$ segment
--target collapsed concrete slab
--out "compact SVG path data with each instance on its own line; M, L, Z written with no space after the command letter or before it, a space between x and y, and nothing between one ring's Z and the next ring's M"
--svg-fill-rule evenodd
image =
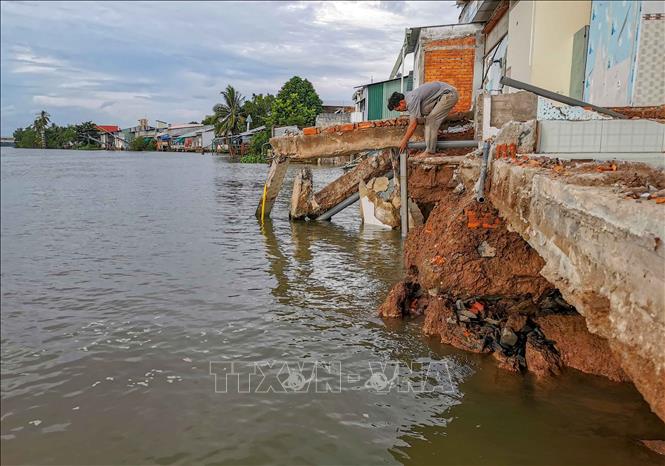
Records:
M308 180L311 185L311 179L306 176L296 176L294 183L294 190L292 195L291 214L291 219L315 218L326 212L358 191L358 183L368 181L373 178L386 174L392 167L391 150L384 150L378 155L368 157L340 177L312 195L306 186Z
M401 202L398 181L394 178L390 179L387 177L378 177L370 180L366 183L361 181L358 186L360 205L360 212L363 223L367 225L373 225L386 228L395 228L399 227L401 222L400 213ZM409 199L409 228L423 225L423 216L417 204L411 199Z

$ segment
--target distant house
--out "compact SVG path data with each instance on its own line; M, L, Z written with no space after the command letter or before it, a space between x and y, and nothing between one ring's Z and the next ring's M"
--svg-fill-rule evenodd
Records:
M96 125L96 129L98 130L100 135L99 139L102 147L107 150L120 150L124 149L123 144L121 131L119 126L115 125Z
M128 149L130 144L135 138L140 137L151 139L155 139L159 129L148 124L148 118L138 119L139 125L137 126L126 128L120 130L120 136L122 140L123 149Z
M171 149L178 151L193 151L212 150L214 135L214 125L209 125L207 126L199 125L200 126L192 131L186 132L179 135L171 137Z
M412 90L413 82L412 75L408 75L402 84L401 77L372 83L364 84L355 88L356 90L353 95L353 99L355 103L355 110L362 115L362 121L369 121L393 118L400 116L399 112L387 110L387 99L394 91L406 92Z
M265 130L266 126L260 126L241 133L233 135L217 137L213 139L212 144L216 147L226 147L231 155L244 155L247 151L250 143L252 139L256 134Z
M350 105L342 104L324 103L322 107L322 112L317 115L315 121L315 126L323 128L340 124L349 123L362 120L360 114L355 115L355 105Z
M289 135L294 135L301 134L302 130L298 126L294 125L288 125L290 126L273 127L271 131L271 137L279 137Z

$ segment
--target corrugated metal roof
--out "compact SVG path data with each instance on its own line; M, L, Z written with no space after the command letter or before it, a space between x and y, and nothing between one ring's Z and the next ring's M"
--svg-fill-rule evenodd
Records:
M176 129L193 128L197 128L204 127L202 126L204 125L196 123L198 124L185 123L187 124L173 124L168 127L168 129Z
M356 89L366 87L373 85L381 84L392 81L401 81L401 77L397 77L397 78L388 79L380 81L377 81L356 86L353 88ZM405 76L405 80L408 79L408 76Z
M263 126L262 126L255 128L251 129L248 131L243 132L236 135L233 135L234 137L239 136L244 136L251 135L257 132L264 130L267 127Z

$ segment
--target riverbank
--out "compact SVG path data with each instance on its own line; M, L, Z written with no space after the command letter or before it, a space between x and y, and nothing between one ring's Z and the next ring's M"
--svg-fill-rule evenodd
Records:
M463 172L474 173L472 155L466 166L456 170L449 165L427 164L412 164L409 175L409 192L426 216L425 224L410 231L405 247L406 278L395 285L379 310L379 316L386 318L410 318L423 316L422 331L444 343L472 352L491 354L499 367L515 372L533 372L538 378L559 375L566 367L601 376L617 382L636 381L654 411L662 416L665 411L665 397L654 374L659 356L640 368L631 363L636 350L627 355L617 342L611 331L591 333L587 327L599 326L600 313L591 322L564 299L554 285L541 274L547 264L492 205L476 203L472 190L476 177ZM616 195L647 202L642 192L661 192L665 185L663 172L641 164L624 163L608 167L594 163L553 163L551 159L532 158L513 162L531 169L539 169L542 177L549 173L568 183L590 186L610 186ZM505 196L506 185L500 177L488 186L489 199L515 202L516 194ZM646 339L651 329L633 327L631 339L641 332ZM508 191L515 194L521 187L513 185ZM528 208L520 203L521 208L528 212ZM564 247L560 239L557 247Z

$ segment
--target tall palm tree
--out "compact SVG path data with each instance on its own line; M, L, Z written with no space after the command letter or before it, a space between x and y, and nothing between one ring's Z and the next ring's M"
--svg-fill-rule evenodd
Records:
M225 89L219 93L223 96L223 102L215 105L213 108L214 113L215 129L217 134L223 134L227 137L231 134L237 133L242 124L243 116L242 106L245 99L239 92L235 90L233 86L229 85Z
M50 115L43 109L36 117L33 124L35 129L40 135L41 144L42 148L46 148L45 131L47 127L50 122Z

